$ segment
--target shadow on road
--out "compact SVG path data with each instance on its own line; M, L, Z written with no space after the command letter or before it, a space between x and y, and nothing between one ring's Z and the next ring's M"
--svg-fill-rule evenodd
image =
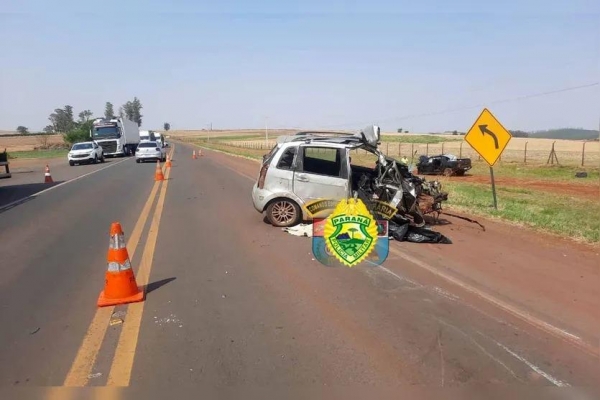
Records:
M167 284L176 279L175 277L171 277L171 278L164 279L150 283L146 286L146 292L147 294Z
M56 181L52 183L39 183L4 186L0 187L0 213L1 213L19 205L23 204L33 199L32 195L57 185L65 181Z

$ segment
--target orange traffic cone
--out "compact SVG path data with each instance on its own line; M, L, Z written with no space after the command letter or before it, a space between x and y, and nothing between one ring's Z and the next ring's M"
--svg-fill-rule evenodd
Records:
M163 171L162 170L160 165L160 161L157 161L157 164L155 174L155 181L163 181L164 179Z
M170 168L172 166L171 161L169 154L167 154L167 160L165 164L166 169L167 168Z
M197 159L196 152L197 151L193 150L193 157L191 158L196 159Z
M51 176L49 167L50 166L46 165L45 172L45 183L53 183L53 180Z
M138 302L144 300L145 294L137 285L131 265L125 243L123 231L119 222L115 222L111 224L110 235L110 242L107 257L107 262L108 266L105 276L105 285L104 290L100 293L97 304L100 307Z

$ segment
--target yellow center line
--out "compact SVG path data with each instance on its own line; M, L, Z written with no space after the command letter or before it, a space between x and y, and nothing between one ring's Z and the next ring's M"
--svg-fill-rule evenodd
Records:
M72 386L81 387L87 384L99 350L103 341L108 327L110 318L114 310L114 306L98 308L90 325L63 384L65 386ZM133 258L151 209L153 203L160 185L160 181L155 182L152 190L137 221L127 244L128 252L131 260Z
M126 322L124 322L115 353L107 381L106 386L128 386L130 381L133 366L145 301L138 303L133 303L128 306ZM159 230L160 222L169 181L168 180L171 170L167 169L165 176L165 180L161 190L151 224L150 229L142 257L140 267L136 278L138 285L143 286L145 291L148 283Z

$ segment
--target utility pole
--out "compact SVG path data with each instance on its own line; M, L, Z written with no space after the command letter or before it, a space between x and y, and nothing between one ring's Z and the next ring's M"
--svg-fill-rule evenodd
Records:
M268 117L265 117L265 143L267 150L269 146L268 143L268 130L267 123Z

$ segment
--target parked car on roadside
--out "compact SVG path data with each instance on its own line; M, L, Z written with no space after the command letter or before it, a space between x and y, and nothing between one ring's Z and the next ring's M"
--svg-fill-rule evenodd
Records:
M417 173L423 175L440 175L451 176L456 175L460 176L464 175L466 171L470 170L472 167L470 158L457 158L456 156L449 154L443 155L429 156L421 155L417 167Z
M266 213L266 217L272 225L280 227L289 227L311 218L304 204L317 200L339 200L356 195L369 207L374 206L370 201L377 200L392 204L401 218L411 219L418 226L424 226L423 213L441 210L441 202L447 199L447 195L441 192L441 185L437 182L428 182L411 174L406 166L383 154L377 147L380 140L380 129L372 125L358 134L336 133L304 132L294 135L279 137L275 146L263 158L258 178L252 189L252 197L254 208L261 213ZM364 150L377 157L376 165L372 168L351 164L350 151L359 149ZM425 212L420 207L418 198L422 195L430 195Z
M101 146L100 146L95 142L91 141L89 142L85 142L75 143L70 150L67 156L70 167L76 164L105 162L104 152Z
M157 161L158 160L162 161L166 161L166 148L162 146L161 142L153 141L141 141L138 146L136 150L136 162L138 163L143 162L147 160Z

